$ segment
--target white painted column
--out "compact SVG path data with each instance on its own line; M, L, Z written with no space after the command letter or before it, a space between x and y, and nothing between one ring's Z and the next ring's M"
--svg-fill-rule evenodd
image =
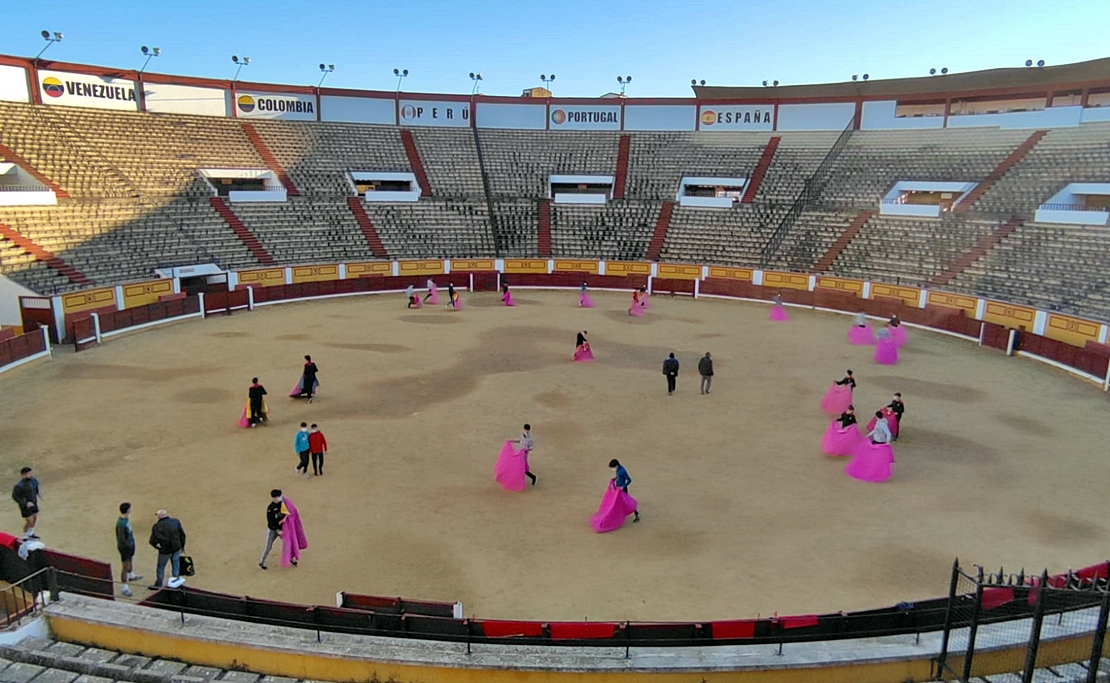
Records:
M93 312L92 316L94 328L94 334L96 341L98 344L102 343L102 336L100 322L99 318L99 314Z
M255 307L254 292L254 287L249 285L247 289L248 295L248 310L253 311Z
M1011 328L1009 331L1009 336L1007 346L1006 355L1011 357L1014 353L1014 350L1016 343L1017 330Z
M198 295L199 304L200 308L200 312L202 319L206 317L205 300L205 296L203 292L199 292Z

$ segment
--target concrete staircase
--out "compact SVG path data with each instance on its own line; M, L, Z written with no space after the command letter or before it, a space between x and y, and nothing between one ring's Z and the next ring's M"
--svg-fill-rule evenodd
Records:
M240 124L244 132L269 169L274 173L285 188L288 196L299 196L299 192L282 166L274 156L260 135L252 124L246 121L241 121Z
M831 267L839 255L858 234L875 213L873 210L861 210L844 231L830 247L828 251L813 265L813 273L823 273Z
M958 258L947 270L936 277L928 283L928 287L938 287L946 285L955 279L965 269L983 257L1001 241L1024 223L1024 219L1017 216L1013 216L992 233L983 238L980 242Z
M85 286L93 284L92 280L82 273L68 264L51 252L41 247L6 224L0 223L0 238L5 239L32 256L37 260L68 278L72 283L81 286Z
M625 195L625 189L629 158L631 135L622 135L619 141L617 163L614 178L614 182L612 196L613 199L623 199Z
M276 262L250 230L229 207L222 197L210 197L209 201L212 206L261 265L268 266L276 265Z
M411 132L404 128L401 132L402 141L411 167L421 188L421 197L431 197L432 193L431 186Z
M538 216L538 237L537 246L538 256L542 258L550 258L552 251L551 226L551 199L543 199L539 201Z
M662 203L652 237L645 253L645 260L655 261L659 259L662 250L665 243L666 236L672 217L675 204L673 201L666 201Z
M370 218L358 197L348 197L347 202L350 209L360 227L368 245L373 253L378 258L385 259L389 258L386 250Z
M58 198L69 198L70 195L63 189L51 180L42 174L16 152L3 144L0 144L0 159L13 163L21 169L33 177L39 182L53 191Z
M770 138L748 182L741 199L741 203L752 203L756 197L758 191L766 172L773 160L774 155L781 140L778 136Z
M1044 130L1038 130L1033 133L1009 155L1005 158L965 197L952 209L956 213L965 213L1008 171L1031 151L1048 132Z

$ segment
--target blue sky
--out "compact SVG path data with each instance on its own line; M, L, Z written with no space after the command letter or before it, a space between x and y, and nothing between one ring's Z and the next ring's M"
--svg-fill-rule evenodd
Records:
M538 2L533 0L350 2L121 0L18 3L18 12L5 12L2 52L31 57L43 46L40 30L63 31L65 40L49 49L44 58L137 69L142 64L141 45L159 46L164 53L149 66L150 71L227 79L234 74L231 54L253 58L242 80L315 85L320 61L337 65L325 84L337 87L393 90L393 68L408 68L405 91L470 93L469 71L483 73L482 93L518 96L523 88L541 85L539 74L557 74L552 89L557 96L596 96L619 89L615 76L631 75L630 97L689 97L692 77L714 85L756 85L766 78L790 84L842 81L866 72L874 79L926 75L930 67L947 67L953 72L1022 65L1027 58L1054 65L1109 56L1104 0L1051 3L1027 0L688 0L684 2L613 0Z

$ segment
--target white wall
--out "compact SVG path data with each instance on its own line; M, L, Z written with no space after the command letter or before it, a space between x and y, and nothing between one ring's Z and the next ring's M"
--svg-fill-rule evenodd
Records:
M542 130L546 128L546 104L502 104L477 102L477 125L482 128L499 129L511 129Z
M234 105L235 115L240 118L255 119L268 119L298 121L316 121L317 117L315 96L310 94L237 91Z
M129 111L138 111L138 98L134 81L127 79L122 79L64 72L43 70L38 72L39 86L43 103L48 105L96 108Z
M30 102L30 96L28 88L27 71L21 67L6 65L0 65L0 101Z
M156 83L144 83L144 98L147 111L158 113L172 113L224 117L229 115L227 107L227 92L220 89Z
M1105 106L1103 107L1082 109L1081 120L1082 123L1110 121L1110 106Z
M827 103L825 104L802 104L780 105L778 113L778 131L815 131L820 130L839 131L844 129L855 114L855 103Z
M22 325L19 303L19 296L38 296L38 294L0 274L0 324L17 326Z
M697 115L697 107L693 105L682 106L664 105L626 105L624 111L624 130L629 131L694 131Z
M915 129L937 129L944 127L944 116L921 117L917 118L911 117L896 118L897 101L868 101L863 103L861 122L861 130L892 130Z
M470 127L470 119L469 102L461 101L402 100L400 101L399 118L399 123L404 126L461 127Z
M948 128L963 128L970 127L997 126L1003 129L1023 129L1079 126L1083 111L1080 106L1051 108L1041 111L1019 112L1012 112L996 114L988 114L949 116L948 123Z
M774 126L774 106L770 104L758 105L702 105L699 112L700 130L705 131L772 131Z
M550 130L608 130L613 131L620 130L620 105L559 105L551 104L549 118Z
M392 125L396 123L395 101L391 99L370 98L323 95L321 99L321 120L325 121Z

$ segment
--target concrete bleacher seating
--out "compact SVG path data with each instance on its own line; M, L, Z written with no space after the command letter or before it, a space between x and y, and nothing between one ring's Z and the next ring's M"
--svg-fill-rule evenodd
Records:
M284 203L236 204L232 210L254 235L276 262L284 264L328 263L343 261L363 261L375 258L354 216L348 208L345 199L321 197L291 197Z
M438 129L427 128L414 130L413 135L428 177L432 196L441 198L466 199L485 203L485 192L480 165L473 132L469 129Z
M626 198L656 200L675 199L682 176L705 177L749 177L773 133L652 132L635 134L631 138Z
M491 257L496 254L486 206L479 203L432 200L422 200L415 203L400 203L392 204L364 203L366 212L373 222L388 253L395 258Z
M623 200L614 200L603 206L583 205L552 205L552 256L582 258L599 258L615 260L643 260L660 208L660 203Z
M491 194L494 200L516 198L547 198L549 176L553 174L584 175L615 175L620 134L616 133L594 132L558 132L494 130L479 130L483 159L489 177Z

